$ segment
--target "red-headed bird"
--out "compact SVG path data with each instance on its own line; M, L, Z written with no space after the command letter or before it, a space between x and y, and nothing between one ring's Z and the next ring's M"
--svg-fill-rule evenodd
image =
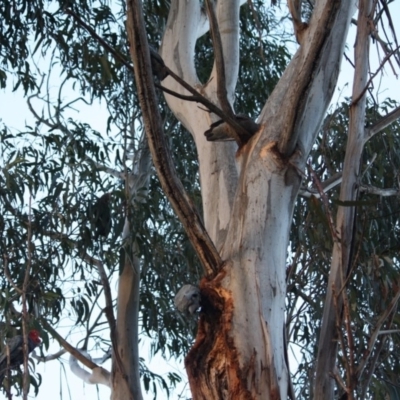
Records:
M8 369L15 369L19 367L23 363L24 359L23 342L23 337L20 334L8 340L4 349L0 356L0 386L4 379L6 373ZM31 353L41 342L38 330L31 330L28 335L28 353Z

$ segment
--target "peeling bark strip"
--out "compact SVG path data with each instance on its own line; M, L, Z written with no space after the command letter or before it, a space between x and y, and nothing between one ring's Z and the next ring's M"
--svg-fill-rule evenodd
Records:
M284 157L289 157L294 151L297 144L298 134L298 130L295 129L296 121L304 117L304 110L309 88L314 81L314 73L319 65L320 55L327 40L331 39L331 31L341 8L342 1L339 0L335 1L326 1L322 15L316 15L315 10L309 26L306 32L302 32L302 44L299 50L299 57L301 60L297 67L297 73L283 101L283 104L293 106L285 108L285 121L283 125L279 143L279 150ZM346 2L352 1L350 0L343 0Z
M256 360L255 353L247 367L240 371L240 366L238 351L231 336L234 301L232 297L232 293L222 287L221 282L226 273L222 272L212 281L203 279L200 285L202 301L202 311L195 343L185 359L185 364L194 400L227 399L243 400L252 399L251 393L247 388L247 381L249 376L255 375L255 368L254 364Z
M164 192L168 198L183 225L188 236L198 255L207 275L211 275L217 271L222 261L214 245L205 229L195 206L185 191L182 184L177 175L174 166L163 131L161 117L159 113L151 67L150 57L143 17L141 0L127 0L127 29L130 45L130 51L135 71L135 77L140 105L142 110L144 123L154 164Z
M224 63L223 51L222 42L214 9L214 5L212 4L210 0L206 0L205 3L210 25L210 31L213 43L214 50L215 56L215 64L217 75L217 95L222 109L226 114L232 118L234 117L232 107L228 100L228 96L226 86L225 68Z

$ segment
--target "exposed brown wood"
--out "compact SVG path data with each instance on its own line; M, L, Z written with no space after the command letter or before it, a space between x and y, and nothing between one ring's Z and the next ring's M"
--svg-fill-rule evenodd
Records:
M200 285L202 302L202 310L195 343L185 359L185 364L194 400L225 399L249 400L253 398L246 386L248 377L254 367L251 362L246 369L240 370L239 355L230 333L232 329L232 316L234 304L232 294L221 286L221 281L225 274L221 272L212 280L203 279Z

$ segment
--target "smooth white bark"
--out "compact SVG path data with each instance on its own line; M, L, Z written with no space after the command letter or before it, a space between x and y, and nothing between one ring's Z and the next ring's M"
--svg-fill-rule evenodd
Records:
M185 101L166 95L167 103L176 116L191 133L196 143L199 161L205 226L219 249L224 238L231 211L233 198L237 181L237 171L234 154L237 148L236 144L232 142L212 144L206 141L204 133L216 118L200 108L198 104ZM198 1L191 1L185 2L174 0L171 4L171 9L161 48L161 54L167 66L180 75L216 104L216 77L212 75L206 87L201 86L194 68L194 46L203 23L203 16ZM224 52L226 71L226 79L229 83L227 89L229 98L233 99L238 69L238 12L240 1L225 2L219 1L218 6L217 16L230 16L219 21ZM189 94L183 89L173 79L168 78L162 83L173 90L182 94Z

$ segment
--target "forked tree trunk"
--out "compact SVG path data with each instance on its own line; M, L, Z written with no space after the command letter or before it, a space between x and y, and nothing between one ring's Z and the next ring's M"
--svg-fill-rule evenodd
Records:
M205 225L225 263L216 276L204 278L201 284L203 300L203 311L195 344L185 360L194 399L286 399L289 379L283 334L286 286L285 276L287 248L294 204L307 157L312 146L335 87L348 28L354 9L354 2L347 0L319 0L316 4L309 26L301 35L301 45L265 106L258 120L262 128L248 143L237 152L234 143L206 143L204 132L215 118L193 103L167 96L168 105L193 136L198 150ZM206 20L198 0L183 1L173 0L160 54L168 66L217 105L216 90L217 77L214 69L207 85L200 85L194 67L194 47L197 39L206 29ZM238 70L239 12L240 0L219 0L217 14L223 44L228 96L233 99ZM144 67L149 65L149 54L140 55L141 48L137 46L131 51L136 70L135 74L147 131L151 134L158 127L151 121L158 117L154 102L155 95ZM188 94L169 76L162 84L177 92ZM133 23L128 27L131 39L145 41ZM140 12L137 1L129 0L134 14ZM144 23L135 17L135 24Z

